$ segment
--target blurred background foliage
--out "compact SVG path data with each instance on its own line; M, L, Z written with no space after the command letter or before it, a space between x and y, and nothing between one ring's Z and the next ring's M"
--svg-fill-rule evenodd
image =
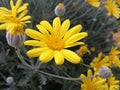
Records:
M116 31L120 27L119 20L117 20L113 17L108 17L104 8L97 8L93 7L86 3L85 4L85 0L23 0L23 4L25 2L29 3L29 13L32 17L31 22L27 27L31 28L36 29L36 24L37 24L42 20L47 20L52 23L54 17L56 17L54 11L55 8L58 3L64 3L66 8L66 10L65 15L61 17L62 21L66 19L70 19L71 23L71 27L77 24L82 24L83 28L82 30L88 32L89 36L88 37L84 39L84 41L88 46L88 47L90 51L93 46L96 50L90 54L92 55L86 54L83 57L84 63L89 65L95 56L100 52L108 53L113 45L113 41L111 36L111 32ZM55 78L48 76L45 75L36 70L32 70L27 67L23 66L19 60L16 54L15 49L9 46L8 45L6 41L5 35L6 31L0 31L0 90L80 90L80 82L75 81L71 81L60 79ZM46 64L41 65L40 69L49 73L51 73L57 75L68 77L79 77L81 73L86 73L87 67L83 65L79 64L75 65L65 61L65 63L61 66L56 66L54 62L50 62ZM9 7L9 1L11 0L0 0L0 7L2 6L10 8ZM28 58L25 53L26 53L26 49L30 47L28 47L23 46L21 49L23 57L27 59L28 61ZM10 84L7 83L6 80L8 77L12 77L14 79L14 83ZM120 74L116 74L116 73L120 73L119 69L115 69L114 72L117 78L118 79L120 80ZM35 63L37 62L37 58L27 62ZM77 47L71 48L75 51L80 48L79 47L78 45Z

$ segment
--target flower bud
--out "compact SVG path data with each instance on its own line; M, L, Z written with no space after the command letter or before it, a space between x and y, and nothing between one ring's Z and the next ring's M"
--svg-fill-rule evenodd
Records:
M98 74L99 76L103 78L109 78L111 76L112 72L107 66L103 66L99 69Z
M7 31L6 38L9 45L16 48L20 47L23 43L25 39L25 34L24 33L23 26L19 25L15 25L13 26Z
M6 80L7 84L9 85L13 83L14 83L14 78L12 77L7 77Z
M98 20L95 18L93 18L93 22L96 22Z
M66 10L64 4L62 3L60 3L56 6L55 11L55 15L58 16L63 16L64 15Z

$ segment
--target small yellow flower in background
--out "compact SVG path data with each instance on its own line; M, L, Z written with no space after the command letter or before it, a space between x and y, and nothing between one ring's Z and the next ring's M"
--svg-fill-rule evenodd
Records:
M2 23L0 26L0 30L10 30L10 28L17 24L20 24L24 26L26 23L30 23L29 19L32 17L28 15L26 17L26 15L28 12L27 8L28 4L29 3L26 3L22 5L21 6L22 0L17 0L16 5L14 5L13 0L11 0L10 3L11 10L10 8L10 10L4 7L0 7L0 23Z
M6 38L9 45L16 48L21 46L23 43L25 39L24 28L24 26L27 24L25 23L30 23L29 19L32 17L28 15L26 15L28 12L27 8L28 4L29 3L26 3L22 5L20 4L22 4L22 0L17 0L16 4L14 6L13 0L10 0L10 8L12 9L8 9L4 7L0 7L0 24L1 22L0 26L0 30L5 30L7 31Z
M95 52L96 48L95 47L91 47L90 50L90 51Z
M103 66L109 66L110 65L108 61L109 61L108 56L105 56L103 59L102 57L102 53L99 53L97 58L96 56L90 64L91 68L92 66L96 75L97 74L99 69Z
M58 17L56 17L53 21L52 27L49 22L44 20L40 22L41 23L37 25L37 28L40 30L38 31L31 29L26 29L25 34L26 32L26 35L36 40L28 40L24 42L25 45L34 46L38 46L38 47L28 51L27 54L30 57L39 57L39 60L45 63L49 62L50 61L54 58L56 64L59 65L63 64L64 62L64 58L68 61L75 64L80 63L81 59L76 53L68 49L66 49L77 45L85 44L82 42L78 41L84 38L88 35L86 32L80 32L82 28L82 26L81 25L77 25L69 29L70 25L70 21L68 19L66 20L61 24L60 18Z
M94 75L93 73L92 75L92 70L89 69L87 73L87 76L86 76L83 74L80 75L81 80L82 78L81 82L82 80L81 89L79 90L105 90L105 85L104 85L106 81L106 79L103 79L99 77L95 77L91 78L89 77Z
M77 54L80 56L83 56L84 54L89 53L90 55L90 51L88 49L88 45L84 45L80 46L81 47L77 50Z
M119 51L117 47L112 47L109 53L109 57L108 55L110 66L120 67L120 61L119 57L120 53L120 49Z
M110 16L114 16L115 18L119 18L120 16L120 9L118 5L117 5L115 1L111 0L108 0L105 6L105 8L106 8L108 12L107 15Z
M86 0L87 3L94 7L99 7L100 5L100 1L98 0Z
M72 2L72 6L75 7L77 6L77 2Z
M120 46L120 31L119 31L115 33L113 31L112 34L112 38L115 43L116 46Z
M66 9L63 3L59 3L55 8L55 15L58 16L63 16L65 13Z
M105 85L105 90L119 90L119 80L116 80L114 76L113 77L113 73L107 80L106 84Z
M118 5L120 5L120 0L115 0Z

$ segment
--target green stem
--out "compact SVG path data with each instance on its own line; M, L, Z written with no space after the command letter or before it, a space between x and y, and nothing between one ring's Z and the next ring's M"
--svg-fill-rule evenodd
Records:
M70 19L74 17L80 10L84 5L85 7L86 1L84 1L76 11L76 12L72 14L69 18Z
M71 76L65 72L65 71L58 67L58 69L60 69L67 77L71 78ZM78 81L74 81L77 83L82 84L82 83Z
M79 63L82 65L88 68L92 68L92 67L86 64L82 63Z
M19 59L24 65L30 68L34 68L26 62L20 52L20 51L19 47L17 50L16 48L16 52Z
M40 67L43 63L41 61L37 60L35 64L35 67L39 69Z
M48 73L43 71L39 71L39 73L41 73L45 75L50 76L56 78L67 80L73 80L73 81L86 79L89 78L93 78L97 76L88 76L84 78L70 78L61 76Z

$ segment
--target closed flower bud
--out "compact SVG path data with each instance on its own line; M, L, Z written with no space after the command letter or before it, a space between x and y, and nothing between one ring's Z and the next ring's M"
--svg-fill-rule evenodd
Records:
M64 4L62 3L60 3L56 6L55 11L55 15L58 16L63 16L64 15L66 10Z
M108 78L112 75L112 71L106 66L103 66L99 69L98 74L99 76L103 78Z
M17 24L13 26L7 31L6 38L9 45L16 48L20 47L23 43L25 39L25 34L24 33L23 26L21 25L17 25Z
M12 77L7 77L6 80L7 84L9 85L14 83L14 78Z

